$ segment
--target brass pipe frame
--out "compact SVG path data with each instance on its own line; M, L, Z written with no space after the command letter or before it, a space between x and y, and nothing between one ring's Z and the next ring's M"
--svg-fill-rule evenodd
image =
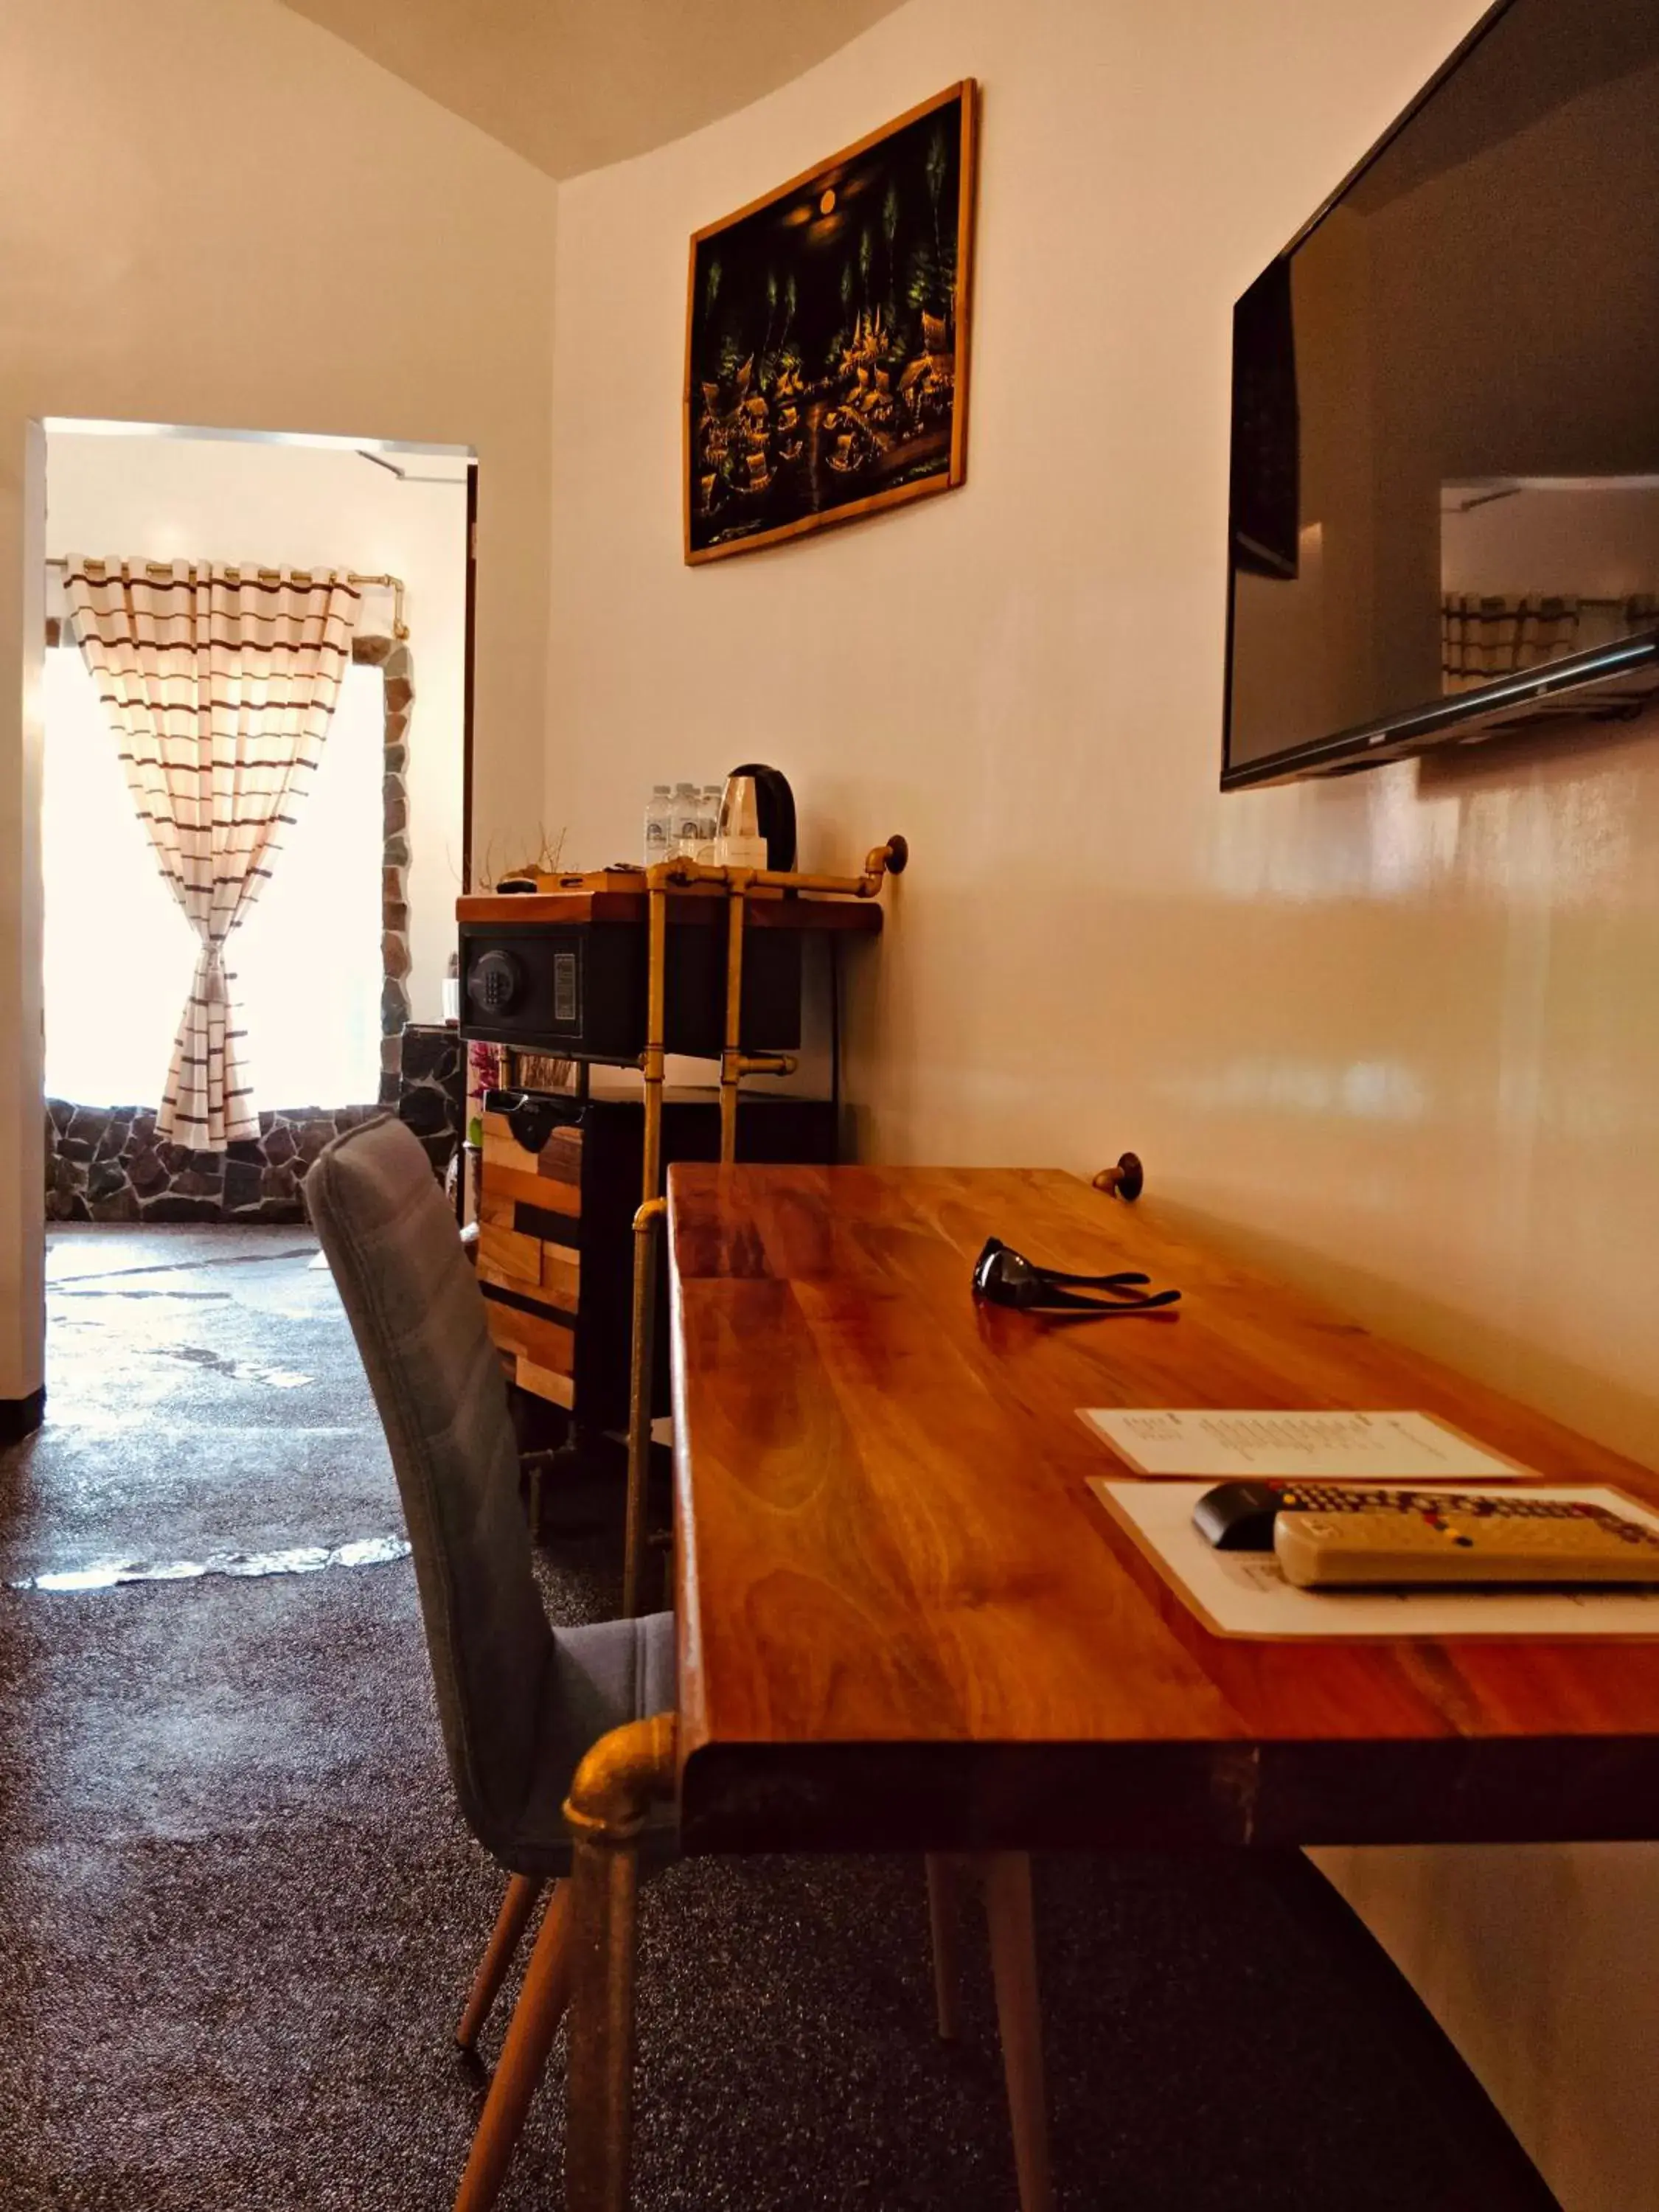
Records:
M623 1614L635 1618L640 1608L645 1551L655 1307L656 1231L666 1207L662 1198L661 1128L665 1066L665 981L668 893L672 887L704 883L722 886L729 898L725 1041L720 1059L720 1160L733 1162L741 1078L749 1073L793 1074L799 1062L792 1054L744 1055L741 1050L741 993L747 892L753 888L800 890L863 898L876 896L886 875L902 873L908 862L908 843L896 835L866 854L864 872L854 878L713 866L679 856L645 870L647 903L647 1039L639 1060L645 1083L641 1201L635 1218L633 1310L623 1593Z
M648 1202L661 1194L661 1113L665 1060L665 981L667 926L667 866L661 865L647 872L648 907L647 1041L640 1060L645 1084L645 1124L643 1146L641 1202Z
M571 1989L568 2075L564 2201L567 2212L627 2212L630 2176L638 1842L653 1806L672 1796L675 1781L677 1718L667 1712L626 1724L599 1740L578 1766L563 1811L572 1837Z
M645 1556L654 1342L657 1226L665 1215L666 1200L654 1196L638 1207L634 1220L634 1261L629 1416L626 1492L623 1607L624 1617L634 1618L641 1612Z
M849 896L865 899L878 896L884 877L902 873L908 862L908 843L902 836L896 836L867 854L862 874L852 878L793 872L755 871L754 884L763 888L781 888Z
M721 1056L720 1083L720 1160L723 1166L735 1163L738 1109L742 1073L741 1036L741 1003L746 903L744 884L733 880L729 890L724 1044Z
M659 864L647 870L647 1041L640 1060L644 1087L641 1206L635 1215L632 1328L623 1572L623 1613L632 1619L640 1612L644 1561L654 1346L656 1226L665 1210L661 1192L661 1127L665 1064L665 975L667 941L667 891L672 864Z
M902 873L908 864L908 842L896 835L867 854L863 872L856 877L747 868L700 862L682 856L657 865L645 872L648 889L659 875L666 884L712 883L734 890L751 888L791 890L867 899L878 894L886 876Z

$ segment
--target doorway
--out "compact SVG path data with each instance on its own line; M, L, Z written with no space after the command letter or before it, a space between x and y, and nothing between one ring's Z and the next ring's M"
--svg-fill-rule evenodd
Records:
M53 1224L293 1224L304 1219L299 1189L309 1162L339 1129L397 1100L408 1029L440 1024L455 896L463 881L469 740L471 459L458 450L57 422L46 425L46 627L42 829L48 1219ZM228 945L254 1121L218 1144L157 1121L199 943L164 874L108 695L80 646L63 580L70 561L153 583L155 607L196 602L170 578L337 575L351 580L349 650L307 788L283 806L283 841Z

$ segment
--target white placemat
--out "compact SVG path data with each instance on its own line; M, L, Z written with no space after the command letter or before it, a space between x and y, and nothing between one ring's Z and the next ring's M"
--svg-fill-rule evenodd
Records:
M1326 1480L1350 1478L1374 1482L1455 1480L1463 1484L1524 1479L1531 1471L1479 1443L1436 1417L1415 1412L1136 1408L1083 1408L1079 1417L1139 1474L1182 1479L1297 1478Z
M1659 1636L1659 1589L1540 1591L1512 1589L1315 1591L1298 1589L1285 1580L1273 1553L1216 1550L1192 1525L1193 1506L1212 1485L1199 1481L1092 1480L1090 1487L1207 1628L1224 1636L1273 1639L1626 1637ZM1529 1485L1528 1495L1583 1499L1612 1508L1659 1530L1659 1516L1622 1492L1604 1486Z

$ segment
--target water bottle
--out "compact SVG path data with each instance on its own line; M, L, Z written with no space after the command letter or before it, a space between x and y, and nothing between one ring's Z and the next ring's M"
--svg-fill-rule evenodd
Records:
M696 857L700 862L712 865L718 861L719 822L724 787L720 784L709 784L702 787L699 820L699 838Z
M675 786L672 797L672 824L670 842L670 854L696 860L700 837L701 798L698 787L689 781L681 781Z
M666 860L675 850L672 842L673 799L670 786L663 782L653 786L645 816L644 837L644 864L648 867Z

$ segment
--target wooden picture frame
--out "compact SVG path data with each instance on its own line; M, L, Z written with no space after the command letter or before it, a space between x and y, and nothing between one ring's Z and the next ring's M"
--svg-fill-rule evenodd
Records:
M682 489L684 560L692 566L764 547L959 486L965 482L978 87L965 78L690 238L683 414Z

